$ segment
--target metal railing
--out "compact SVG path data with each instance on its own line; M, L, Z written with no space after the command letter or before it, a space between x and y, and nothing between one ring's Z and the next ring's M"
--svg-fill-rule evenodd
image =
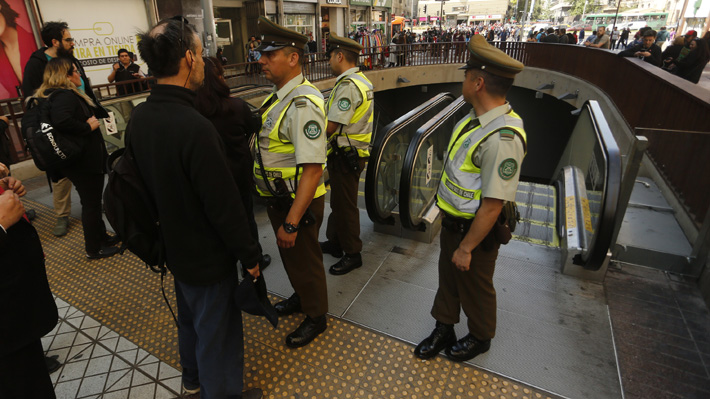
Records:
M710 96L689 95L689 90L696 90L696 86L671 75L667 72L634 59L624 59L611 52L574 45L516 42L493 42L493 44L527 66L561 72L589 82L605 92L623 115L630 128L649 127L661 129L710 132ZM710 173L688 175L681 171L690 169L708 170L699 164L678 169L673 165L710 158L710 146L692 144L694 139L686 143L675 143L669 146L666 142L676 140L678 135L660 133L651 143L648 152L654 160L661 163L670 184L680 199L685 202L698 225L702 223L708 203L705 187L710 186ZM449 43L421 43L405 45L394 45L368 48L360 57L361 68L365 70L465 62L468 55L463 42ZM230 87L235 88L245 85L271 85L259 72L258 63L242 63L224 66ZM326 53L309 53L303 74L312 82L332 77ZM102 100L116 98L118 91L116 83L95 86L97 97ZM22 148L20 136L10 132L18 161L27 159L28 155ZM19 126L16 116L21 114L21 106L11 114L4 105L2 112L10 117L12 126ZM150 89L151 80L140 80L141 88ZM2 100L2 105L19 103L18 99ZM136 85L132 80L122 85Z

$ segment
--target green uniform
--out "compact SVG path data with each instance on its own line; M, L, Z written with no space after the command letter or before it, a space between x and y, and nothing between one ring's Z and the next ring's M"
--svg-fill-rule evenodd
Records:
M360 235L359 211L357 203L359 180L369 154L369 148L373 128L373 88L371 82L356 68L351 68L338 77L327 103L328 120L343 125L329 138L328 161L328 168L331 190L330 204L332 210L327 223L326 235L329 241L335 244L348 254L356 254L362 251L362 242ZM357 170L346 160L345 152L357 151Z
M450 142L444 171L437 195L437 204L445 213L445 217L472 221L483 198L493 198L514 202L520 173L520 166L525 154L525 136L522 121L506 104L493 109L477 118L470 114L456 125ZM439 286L431 313L435 319L445 324L454 324L458 322L461 307L467 316L469 332L480 341L494 338L496 327L496 294L493 285L493 276L499 246L496 242L489 248L484 249L482 245L477 246L472 253L470 268L465 272L458 270L451 260L454 252L462 241L466 233L445 229L441 229L441 252L439 262Z
M326 159L326 122L323 97L318 90L300 74L268 97L262 106L262 126L254 150L254 177L259 194L270 199L267 212L275 232L279 229L286 220L289 208L282 206L283 201L276 201L273 194L279 190L279 180L283 180L283 187L293 199L298 188L298 179L302 173L301 164L324 164ZM325 187L322 178L309 208L314 221L308 225L300 225L294 248L285 249L278 248L290 281L295 291L300 297L303 312L312 317L326 315L328 308L327 290L322 255L318 242L318 234L323 215Z

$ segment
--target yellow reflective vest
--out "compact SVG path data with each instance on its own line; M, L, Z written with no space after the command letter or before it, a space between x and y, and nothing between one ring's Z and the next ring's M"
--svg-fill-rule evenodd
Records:
M282 99L278 99L266 109L262 115L262 127L253 148L254 162L253 174L257 190L261 196L269 197L273 195L271 191L278 192L280 187L275 181L282 178L291 197L294 198L298 183L297 169L301 172L297 165L295 151L295 147L291 141L283 141L279 136L279 128L289 107L296 98L305 98L315 104L323 114L325 120L324 99L319 90L308 81L304 79L303 83L296 87ZM326 191L322 176L313 198L325 195ZM268 102L274 94L265 99L262 106ZM262 164L265 171L260 170Z
M526 137L522 120L514 111L511 111L487 124L484 130L480 124L465 132L461 132L472 119L471 114L461 120L454 129L447 151L446 163L437 193L437 206L443 211L452 216L467 219L473 219L481 203L481 170L473 162L473 155L482 142L490 135L503 129L509 129L518 133L523 139L525 148Z
M328 156L332 151L332 145L337 145L344 148L352 147L356 148L360 157L370 157L369 147L372 136L374 111L373 113L374 103L373 84L360 72L356 72L346 76L339 80L331 91L331 94L327 105L326 114L333 104L337 88L346 80L356 85L361 95L362 102L355 111L349 123L340 130L336 131L330 139L331 145L328 149Z

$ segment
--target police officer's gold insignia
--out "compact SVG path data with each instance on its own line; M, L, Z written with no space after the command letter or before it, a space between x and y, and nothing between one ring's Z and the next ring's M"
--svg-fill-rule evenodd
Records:
M518 167L516 160L512 158L508 158L501 162L498 169L499 175L502 179L507 180L511 179L515 175L517 171Z
M345 98L338 100L338 108L342 111L346 111L350 109L351 105L351 103L349 99Z
M312 120L308 122L307 122L305 126L304 127L304 134L310 139L314 139L318 138L321 134L322 130L318 122Z

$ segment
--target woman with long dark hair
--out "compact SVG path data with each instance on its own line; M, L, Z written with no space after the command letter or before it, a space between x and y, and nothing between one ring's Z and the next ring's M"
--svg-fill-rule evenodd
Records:
M252 113L247 103L242 99L235 97L230 97L230 90L226 83L223 75L224 71L219 60L213 57L203 57L205 66L204 81L203 86L198 90L195 103L198 111L213 123L224 143L226 158L229 166L240 192L242 202L248 217L250 232L255 241L259 244L258 229L254 217L252 192L253 188L252 173L253 161L249 147L249 142L251 135L260 129L260 119ZM261 270L265 269L270 263L271 259L269 255L262 255L262 259L259 264Z
M704 39L696 38L689 43L690 51L685 57L678 61L672 61L669 68L672 73L694 83L698 83L705 67L710 60L710 48L708 44Z
M105 258L118 253L119 249L113 245L117 242L117 238L108 235L102 216L102 208L101 199L103 188L107 151L99 127L99 122L94 115L96 105L89 97L77 89L82 84L80 73L68 58L57 57L49 60L44 72L42 85L36 90L35 97L46 98L55 93L51 98L50 118L56 131L82 147L82 152L70 166L60 169L61 173L73 183L79 194L82 207L82 221L87 259Z

